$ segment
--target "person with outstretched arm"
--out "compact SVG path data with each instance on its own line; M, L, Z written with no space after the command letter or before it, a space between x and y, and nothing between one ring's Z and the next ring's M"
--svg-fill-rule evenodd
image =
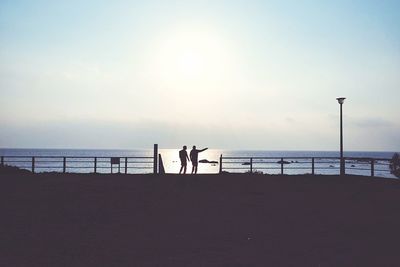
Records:
M180 174L181 174L183 170L183 174L186 174L187 164L187 160L191 161L190 160L188 156L187 150L187 146L183 146L183 149L179 151L179 155L181 163L181 167L179 173Z
M202 152L208 149L209 148L206 148L199 150L196 149L196 146L193 146L193 148L190 153L190 159L192 162L192 170L191 174L197 174L198 160L198 153Z

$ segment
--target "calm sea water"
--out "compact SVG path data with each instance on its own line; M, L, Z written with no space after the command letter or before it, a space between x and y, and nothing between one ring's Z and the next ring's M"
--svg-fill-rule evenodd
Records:
M34 156L87 157L98 157L98 172L105 173L110 173L110 161L109 157L133 157L137 156L152 157L153 153L153 149L139 150L102 150L58 149L0 149L0 156L5 156L5 163L11 165L17 166L28 169L31 169L30 157ZM219 161L220 154L226 157L283 157L290 163L284 165L284 173L289 174L294 174L311 173L311 159L296 159L296 157L338 157L340 152L334 151L272 151L250 150L220 150L210 149L199 154L199 159L206 159L210 161ZM179 149L160 149L159 152L162 156L165 169L167 173L179 173L180 165L178 154ZM67 166L67 171L76 172L93 172L93 159L87 158L79 159L68 159ZM280 165L276 162L280 159L272 159L268 160L253 160L253 170L261 171L264 173L275 174L280 173ZM339 160L320 159L316 161L315 165L317 174L339 174ZM46 158L36 159L37 172L52 171L62 171L62 159ZM358 161L350 161L346 163L348 174L370 175L370 164ZM224 160L223 168L241 168L239 169L225 169L231 172L245 172L249 170L248 159L242 159L238 160ZM129 173L152 173L152 159L132 160L138 162L128 165L137 168L129 168ZM395 152L345 152L345 157L382 158L390 159ZM390 174L387 161L377 161L375 168L375 175L390 178L396 178ZM198 173L218 173L219 169L219 164L199 163ZM9 156L22 156L27 157L15 159L6 157ZM189 161L187 173L190 173L192 167ZM121 171L123 171L124 162L122 158ZM13 160L18 160L18 162L10 162ZM113 171L118 171L115 167Z

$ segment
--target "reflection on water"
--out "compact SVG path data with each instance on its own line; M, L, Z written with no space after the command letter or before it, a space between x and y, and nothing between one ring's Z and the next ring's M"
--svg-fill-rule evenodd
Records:
M163 161L166 173L178 173L181 166L179 156L179 149L161 149L159 152L162 156ZM210 161L219 161L219 158L223 150L210 150L210 149L203 152L199 153L199 160L206 159ZM199 162L198 167L198 173L219 173L219 164L203 163ZM191 173L192 166L190 161L188 162L187 173ZM190 152L190 148L189 150L188 152Z

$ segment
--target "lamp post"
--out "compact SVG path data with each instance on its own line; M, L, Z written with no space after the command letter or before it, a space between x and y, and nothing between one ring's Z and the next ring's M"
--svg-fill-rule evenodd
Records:
M346 98L342 97L338 97L337 100L340 105L340 176L345 175L345 164L343 154L343 123L342 110L342 106Z

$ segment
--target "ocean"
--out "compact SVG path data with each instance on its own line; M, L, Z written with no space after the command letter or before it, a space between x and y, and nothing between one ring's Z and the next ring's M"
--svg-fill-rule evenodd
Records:
M62 157L82 157L84 158L67 159L67 172L93 173L93 158L98 156L97 173L111 173L110 157L117 157L121 158L120 172L124 172L124 157L153 157L153 149L130 150L88 149L10 149L0 148L0 156L4 157L4 164L16 166L27 169L31 169L31 157L61 157L59 158L37 158L35 172L62 171ZM274 151L252 150L227 150L209 149L199 154L199 160L205 159L209 161L219 161L221 155L225 157L272 157L276 159L253 159L253 171L257 171L270 174L277 174L281 172L281 166L278 162L281 157L285 157L284 174L298 174L311 173L311 157L339 157L339 151ZM161 154L166 173L179 173L180 165L178 151L181 149L160 149L158 154ZM339 174L339 161L335 159L315 159L315 174ZM346 164L346 174L371 175L370 163L357 160L348 160ZM249 171L249 159L223 159L223 165L224 171L233 172L244 172ZM133 159L133 163L129 165L128 173L152 173L152 159ZM395 152L368 152L346 151L343 156L348 157L390 159ZM375 176L390 178L396 178L389 171L388 161L378 160L375 163ZM198 173L219 173L219 164L199 163ZM192 166L189 161L187 173L191 173ZM112 172L118 171L115 164ZM18 156L22 158L13 158L8 156ZM310 157L307 159L301 159L297 157Z

